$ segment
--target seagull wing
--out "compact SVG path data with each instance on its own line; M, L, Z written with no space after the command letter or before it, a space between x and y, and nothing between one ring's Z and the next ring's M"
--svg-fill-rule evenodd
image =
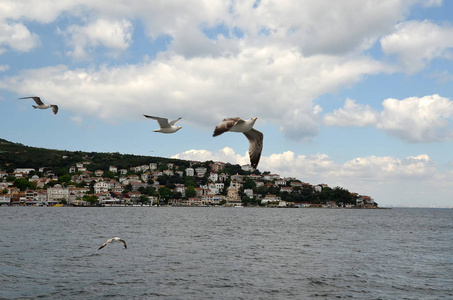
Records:
M234 117L236 118L227 118L225 119L216 126L213 135L213 137L217 136L221 134L230 130L234 125L238 123L245 122L245 121L238 117Z
M169 125L173 126L174 125L180 120L183 119L181 117L177 119L170 122L169 121Z
M100 246L98 250L102 249L103 248L109 244L113 239L108 239L104 244Z
M32 96L34 97L28 97L18 98L21 99L33 99L36 103L37 105L41 105L45 104L41 101L40 97Z
M123 239L119 239L119 240L123 245L127 250L127 246L126 243Z
M244 133L244 134L247 138L249 141L249 153L251 164L251 165L255 170L259 162L262 150L263 144L263 134L259 131L252 128L250 131Z
M144 115L145 117L159 121L158 122L160 127L163 128L169 128L171 127L169 123L168 124L168 119L166 118L156 117L152 116Z
M58 110L58 106L56 105L51 105L53 113L56 114L57 114Z

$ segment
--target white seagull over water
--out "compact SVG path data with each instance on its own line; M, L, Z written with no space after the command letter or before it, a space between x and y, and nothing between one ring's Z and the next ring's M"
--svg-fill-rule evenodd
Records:
M233 118L227 118L217 125L214 130L213 137L217 136L225 132L242 132L246 136L249 141L249 154L252 168L253 167L255 170L259 162L262 150L263 144L263 134L259 131L254 129L253 127L257 118L252 118L248 120L244 120L238 117Z
M98 250L102 249L104 247L110 243L113 242L121 242L127 250L127 247L126 242L122 239L118 237L113 237L115 238L108 239L104 244L100 246Z
M57 114L58 110L58 106L57 105L53 105L45 104L41 101L40 97L34 96L30 97L26 97L20 98L18 99L33 99L36 103L38 105L32 105L36 110L36 108L43 109L52 108L53 113L56 114Z
M156 117L147 115L144 115L145 117L156 120L158 121L160 128L160 129L155 130L152 132L157 132L169 134L170 133L174 133L182 128L181 126L175 126L176 122L177 122L183 118L179 118L170 122L169 123L167 118Z

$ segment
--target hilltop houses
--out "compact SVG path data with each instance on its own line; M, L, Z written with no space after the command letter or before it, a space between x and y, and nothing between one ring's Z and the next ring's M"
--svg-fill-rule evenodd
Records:
M37 170L23 166L13 169L12 174L0 169L0 205L35 205L33 206L62 204L71 205L158 205L187 206L214 205L231 206L254 205L281 207L350 207L373 208L378 206L371 197L350 194L352 200L347 203L336 203L334 199L327 199L329 194L322 191L330 188L325 184L312 185L293 178L283 178L279 175L269 172L261 173L246 165L235 168L233 174L229 173L233 169L225 163L219 162L204 163L195 161L184 164L173 162L154 162L119 168L113 165L108 165L104 168L87 158L82 162L74 162L67 167L67 176L56 175L52 168L42 167ZM30 183L25 190L23 186L15 186L16 180L25 180Z

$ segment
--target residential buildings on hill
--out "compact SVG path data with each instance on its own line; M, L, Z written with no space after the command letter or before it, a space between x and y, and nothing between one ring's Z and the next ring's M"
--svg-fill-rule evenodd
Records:
M50 206L63 203L69 205L142 205L198 206L211 205L237 206L248 205L261 205L281 207L307 207L311 206L338 207L377 207L371 197L352 194L346 191L346 201L339 201L326 198L328 193L323 194L323 189L330 189L326 184L312 185L293 178L281 178L278 174L254 172L250 165L241 166L238 172L231 174L225 171L227 164L220 162L204 163L192 161L189 167L184 167L174 163L153 163L120 169L115 166L110 166L104 170L96 169L89 171L90 161L83 161L69 167L65 176L56 176L53 170L27 168L27 166L17 168L11 173L0 170L0 205L19 205ZM23 183L33 183L24 187ZM345 194L343 190L342 198Z

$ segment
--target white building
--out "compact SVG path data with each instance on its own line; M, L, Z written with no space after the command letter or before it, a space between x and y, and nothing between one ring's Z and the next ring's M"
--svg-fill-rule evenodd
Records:
M31 168L16 168L14 171L14 173L17 173L28 174L32 171L35 171L35 169Z
M251 199L252 199L254 195L253 190L254 189L244 189L244 192L247 197Z
M94 192L95 194L107 192L110 188L110 184L106 182L102 181L100 181L94 184Z
M207 171L207 168L203 167L199 167L195 169L196 174L197 172L197 177L204 177Z
M217 182L218 180L218 174L214 172L210 172L209 180L213 182Z
M243 171L249 172L253 172L254 170L254 168L249 164L245 165L242 165L241 168Z
M186 168L186 176L192 176L193 178L194 174L194 169L189 167L190 168Z
M62 200L69 201L69 189L60 185L56 185L53 187L51 187L47 189L47 201L49 205L54 205L52 204L60 203Z

